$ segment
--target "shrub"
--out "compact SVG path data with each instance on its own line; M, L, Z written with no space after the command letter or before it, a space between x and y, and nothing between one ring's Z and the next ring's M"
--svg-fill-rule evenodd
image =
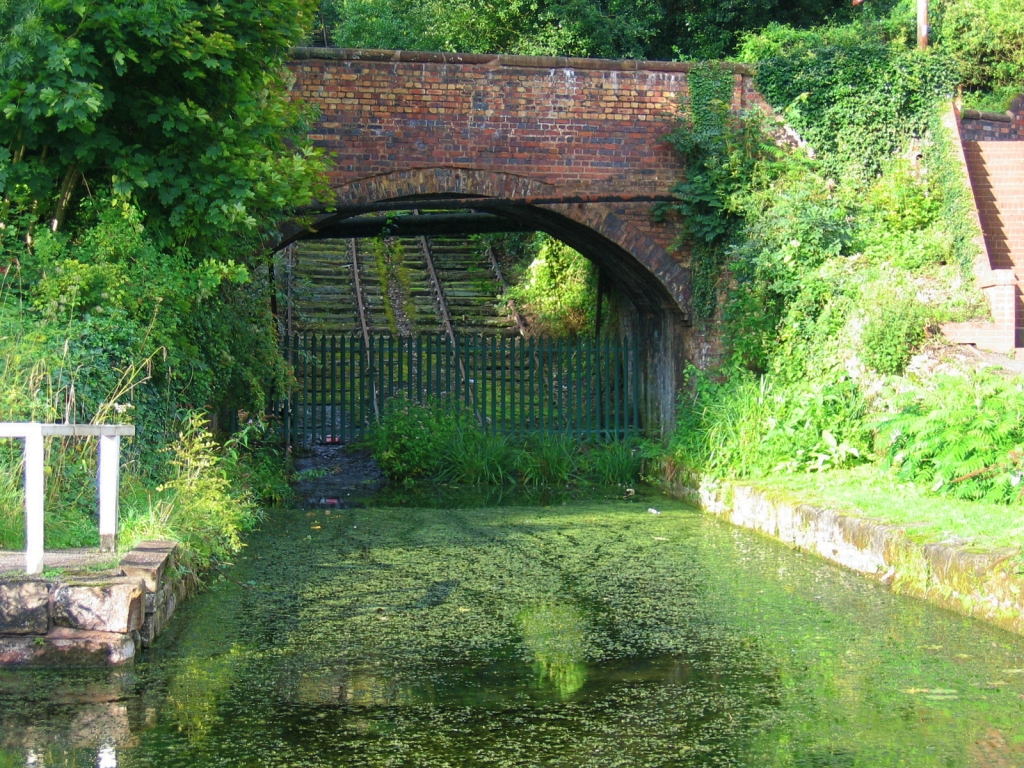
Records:
M373 456L388 477L395 480L438 475L444 464L446 451L455 438L462 433L467 417L464 413L446 408L438 400L419 405L401 396L389 400L384 414L372 430L367 441Z
M887 447L886 462L901 479L927 484L931 491L959 498L1019 504L1024 496L1024 386L1017 380L988 370L968 376L938 376L928 388L918 388L908 394L897 404L896 413L884 416L877 423L878 433Z
M788 121L820 156L832 173L872 177L894 153L904 150L912 138L924 136L935 102L952 95L957 81L955 62L934 47L923 53L909 47L900 30L886 24L859 23L799 30L775 24L747 37L741 49L741 59L758 63L756 82L759 90L774 108L784 112Z
M292 496L287 470L288 462L280 437L270 425L261 419L250 421L224 442L222 462L234 488L244 488L261 504L279 505Z
M901 375L912 357L926 339L926 320L924 307L912 297L900 299L884 298L879 306L874 308L862 332L861 343L864 362L873 369L882 374Z
M225 462L223 453L207 427L206 416L200 412L190 412L183 418L178 438L169 446L171 477L156 489L156 497L149 496L146 507L126 511L122 527L122 538L128 543L145 538L175 539L184 545L186 561L193 567L201 570L232 555L242 547L241 534L253 528L263 515L248 488L232 484L227 471L231 461Z
M1024 6L1014 0L945 0L935 5L932 24L937 43L956 60L962 79L965 106L1002 112L1008 108L1010 101L1024 90Z

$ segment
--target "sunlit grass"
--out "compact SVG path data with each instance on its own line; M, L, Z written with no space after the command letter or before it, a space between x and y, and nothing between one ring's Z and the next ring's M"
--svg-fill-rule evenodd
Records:
M858 467L815 474L776 474L756 483L767 489L776 488L791 492L803 503L820 505L868 518L906 527L910 538L922 543L952 540L972 547L987 548L1020 547L1024 538L1024 517L1019 507L953 499L931 495L912 483L899 483L870 464Z

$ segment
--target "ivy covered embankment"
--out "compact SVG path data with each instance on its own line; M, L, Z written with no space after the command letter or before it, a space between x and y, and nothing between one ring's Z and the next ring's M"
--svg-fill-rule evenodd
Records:
M689 97L670 139L686 159L687 174L663 215L679 217L693 242L694 312L704 324L721 324L729 353L721 369L711 372L691 371L669 457L674 468L706 480L779 488L907 529L915 539L986 548L1008 547L1019 571L1024 502L1024 384L1011 361L978 363L943 342L939 323L987 317L988 310L972 278L977 230L970 214L972 203L953 140L940 121L961 78L961 66L948 46L916 51L898 12L882 21L801 31L775 25L746 38L740 56L757 67L757 87L792 132L760 114L739 116L728 113L728 78L711 63L692 72ZM789 146L795 132L801 146Z

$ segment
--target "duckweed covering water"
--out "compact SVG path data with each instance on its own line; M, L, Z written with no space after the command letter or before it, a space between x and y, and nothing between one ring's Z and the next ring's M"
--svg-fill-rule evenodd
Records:
M281 511L257 534L229 580L187 606L145 661L127 673L4 673L0 681L0 766L592 766L910 766L1024 766L1024 642L1016 637L893 595L851 574L725 525L664 498L520 501L462 506L450 498L431 504L430 491L418 494L418 506L380 499L365 509Z

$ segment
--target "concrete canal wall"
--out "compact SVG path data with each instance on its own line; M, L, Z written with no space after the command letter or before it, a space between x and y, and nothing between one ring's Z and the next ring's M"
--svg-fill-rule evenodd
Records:
M663 486L670 495L687 501L738 526L758 531L800 550L816 554L890 586L895 592L920 598L947 609L989 622L1024 636L1024 581L1017 549L993 552L979 552L943 543L921 544L909 539L906 529L799 502L788 494L751 484L710 481L667 462L662 469Z
M177 543L169 541L142 542L123 557L116 568L106 573L69 575L65 577L23 576L0 580L0 668L88 666L117 666L131 663L140 650L149 646L168 624L178 605L190 591L191 583L179 576L176 566Z

